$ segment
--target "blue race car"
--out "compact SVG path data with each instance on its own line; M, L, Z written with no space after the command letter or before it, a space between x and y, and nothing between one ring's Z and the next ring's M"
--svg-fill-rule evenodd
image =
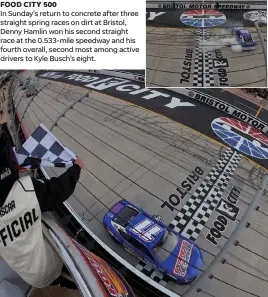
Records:
M256 47L256 43L252 37L250 33L246 28L240 27L235 27L237 28L233 28L232 31L235 36L237 41L241 46L243 50L254 50Z
M152 216L148 214L142 209L125 200L121 200L108 211L104 217L103 222L104 226L116 242L124 247L128 251L162 272L166 276L180 283L188 283L192 281L199 275L203 262L203 258L200 249L192 242L188 239L175 232L170 228L163 224L162 218L158 216Z

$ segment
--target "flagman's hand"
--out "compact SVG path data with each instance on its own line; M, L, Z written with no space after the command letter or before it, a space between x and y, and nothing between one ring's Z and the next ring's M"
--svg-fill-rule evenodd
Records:
M73 162L76 164L82 169L86 168L85 167L84 163L83 163L82 159L78 158Z

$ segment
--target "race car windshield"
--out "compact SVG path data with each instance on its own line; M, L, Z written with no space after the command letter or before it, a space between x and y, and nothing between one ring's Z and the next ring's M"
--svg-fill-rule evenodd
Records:
M249 36L243 36L244 41L247 42L251 42L252 40L253 39Z
M168 232L167 238L163 244L155 249L155 255L159 262L161 263L165 261L172 253L178 243L179 239L179 236L172 232Z
M122 226L123 227L125 227L138 215L139 211L131 207L127 206L126 207L122 209L122 211L112 220L116 223Z

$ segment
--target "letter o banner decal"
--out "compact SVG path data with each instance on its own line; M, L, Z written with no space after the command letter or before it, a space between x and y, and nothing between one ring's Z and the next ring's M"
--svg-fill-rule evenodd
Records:
M212 121L211 126L215 134L226 143L230 146L243 153L252 157L262 159L268 159L268 138L258 130L252 127L248 124L244 122L235 119L222 117L221 118L217 118Z
M198 9L196 10L191 10L183 13L180 18L181 22L189 26L201 28L205 28L214 27L223 24L226 20L226 16L221 12L215 10L205 9Z

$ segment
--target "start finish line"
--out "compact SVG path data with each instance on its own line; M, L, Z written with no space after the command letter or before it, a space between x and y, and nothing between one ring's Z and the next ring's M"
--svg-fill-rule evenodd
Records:
M261 3L257 4L239 3L223 3L215 1L214 3L192 3L172 2L168 2L160 1L148 2L147 0L146 7L147 8L169 9L212 9L235 10L239 10L260 9L267 9L267 4L263 4Z

